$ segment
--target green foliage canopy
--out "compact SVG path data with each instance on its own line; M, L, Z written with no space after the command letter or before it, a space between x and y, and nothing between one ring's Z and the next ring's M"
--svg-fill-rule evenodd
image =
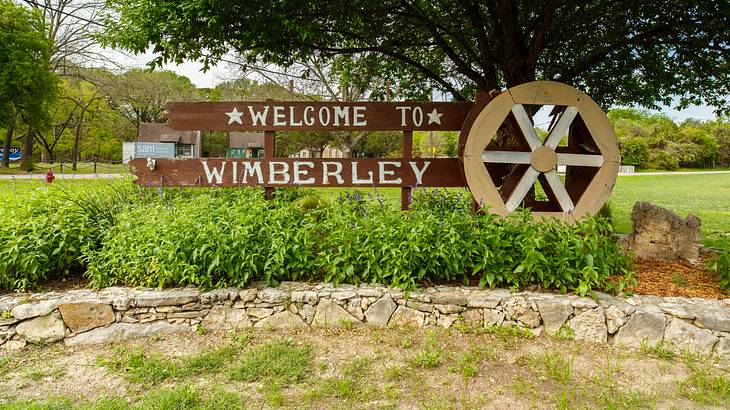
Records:
M36 13L9 0L0 0L0 128L15 122L16 115L20 115L25 123L40 129L49 124L48 106L55 98L57 86L57 78L49 70L51 42L45 37L45 28L42 18Z
M160 55L152 64L191 59L213 64L230 52L240 53L248 62L262 61L286 66L313 56L331 58L350 56L368 67L375 67L403 85L420 84L424 89L428 80L457 99L470 99L475 91L503 88L538 79L558 80L585 90L603 106L639 104L650 108L659 102L670 104L672 95L680 95L679 106L695 103L707 103L727 112L730 89L730 6L724 1L663 0L649 1L621 0L564 1L542 0L536 1L520 0L489 2L464 1L394 0L286 0L282 1L238 0L207 1L193 0L109 0L113 10L106 22L110 27L105 38L106 43L140 53L150 48Z

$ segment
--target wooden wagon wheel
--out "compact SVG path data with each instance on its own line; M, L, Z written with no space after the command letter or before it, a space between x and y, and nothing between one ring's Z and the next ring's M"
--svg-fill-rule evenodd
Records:
M617 177L620 159L616 137L607 116L590 97L570 86L558 82L536 81L511 88L497 96L482 109L469 130L463 156L466 181L477 203L488 208L491 212L505 217L521 206L530 208L537 217L557 217L571 222L587 214L595 214L607 200ZM536 106L553 105L553 122L544 140L540 139L528 112L536 112ZM498 132L512 134L512 141L519 140L523 143L510 146L493 146ZM548 200L535 199L535 183L541 184ZM557 170L558 165L566 165L565 183L561 179ZM567 144L561 144L567 137Z

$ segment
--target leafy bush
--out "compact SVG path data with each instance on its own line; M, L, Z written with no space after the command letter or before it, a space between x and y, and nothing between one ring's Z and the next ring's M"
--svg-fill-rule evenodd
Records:
M717 254L713 259L709 261L709 268L714 272L716 277L718 280L720 289L726 292L730 292L730 250L719 250Z
M643 138L632 138L621 143L620 149L621 153L621 161L623 165L634 166L641 168L645 167L649 159L649 145Z
M79 261L81 249L93 235L93 226L86 216L73 211L73 205L61 199L53 193L45 190L40 190L24 195L11 191L1 193L6 204L0 208L0 289L9 289L24 290L46 280L83 269Z
M159 286L194 285L206 288L243 285L255 279L272 284L285 280L322 280L338 283L376 282L411 290L424 283L467 282L479 278L480 285L521 287L534 284L563 291L573 291L583 294L595 288L612 289L607 277L617 274L629 279L628 263L610 234L610 224L603 218L588 219L573 226L559 221L537 222L526 211L503 221L490 214L468 213L471 198L461 193L431 192L415 193L411 211L401 214L376 195L371 198L357 191L343 195L336 206L316 196L285 193L272 202L264 200L260 190L241 189L205 191L196 194L169 192L141 206L132 206L117 216L115 225L102 234L99 246L87 246L84 251L87 275L95 286L126 285Z

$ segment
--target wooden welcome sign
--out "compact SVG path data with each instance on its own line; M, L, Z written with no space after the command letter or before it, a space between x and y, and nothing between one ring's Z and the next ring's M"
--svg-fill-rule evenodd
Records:
M357 103L333 102L178 102L168 104L168 119L173 130L264 131L265 158L134 159L130 163L138 184L150 186L264 186L269 196L275 187L298 186L321 187L400 187L402 191L402 208L407 209L411 188L416 187L469 187L477 205L488 207L490 212L505 216L521 206L530 208L540 217L557 217L572 221L586 214L597 212L607 199L614 185L620 162L616 137L606 116L589 96L565 84L541 81L523 84L500 93L480 94L475 103L413 102L379 102ZM276 131L402 131L404 140L402 158L274 158ZM412 135L413 131L459 131L459 158L412 158ZM554 106L547 135L540 137L531 119L538 106ZM565 166L565 177L558 175L558 166Z

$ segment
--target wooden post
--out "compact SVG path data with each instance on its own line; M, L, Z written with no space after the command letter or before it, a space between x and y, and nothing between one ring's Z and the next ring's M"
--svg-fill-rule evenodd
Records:
M274 131L264 131L264 158L270 159L275 158L276 140L275 142L276 132ZM270 186L264 186L266 199L273 199L274 195L275 188Z
M412 153L413 131L409 130L403 132L403 158L407 160L412 158ZM408 210L410 205L412 187L403 187L401 191L401 210Z

